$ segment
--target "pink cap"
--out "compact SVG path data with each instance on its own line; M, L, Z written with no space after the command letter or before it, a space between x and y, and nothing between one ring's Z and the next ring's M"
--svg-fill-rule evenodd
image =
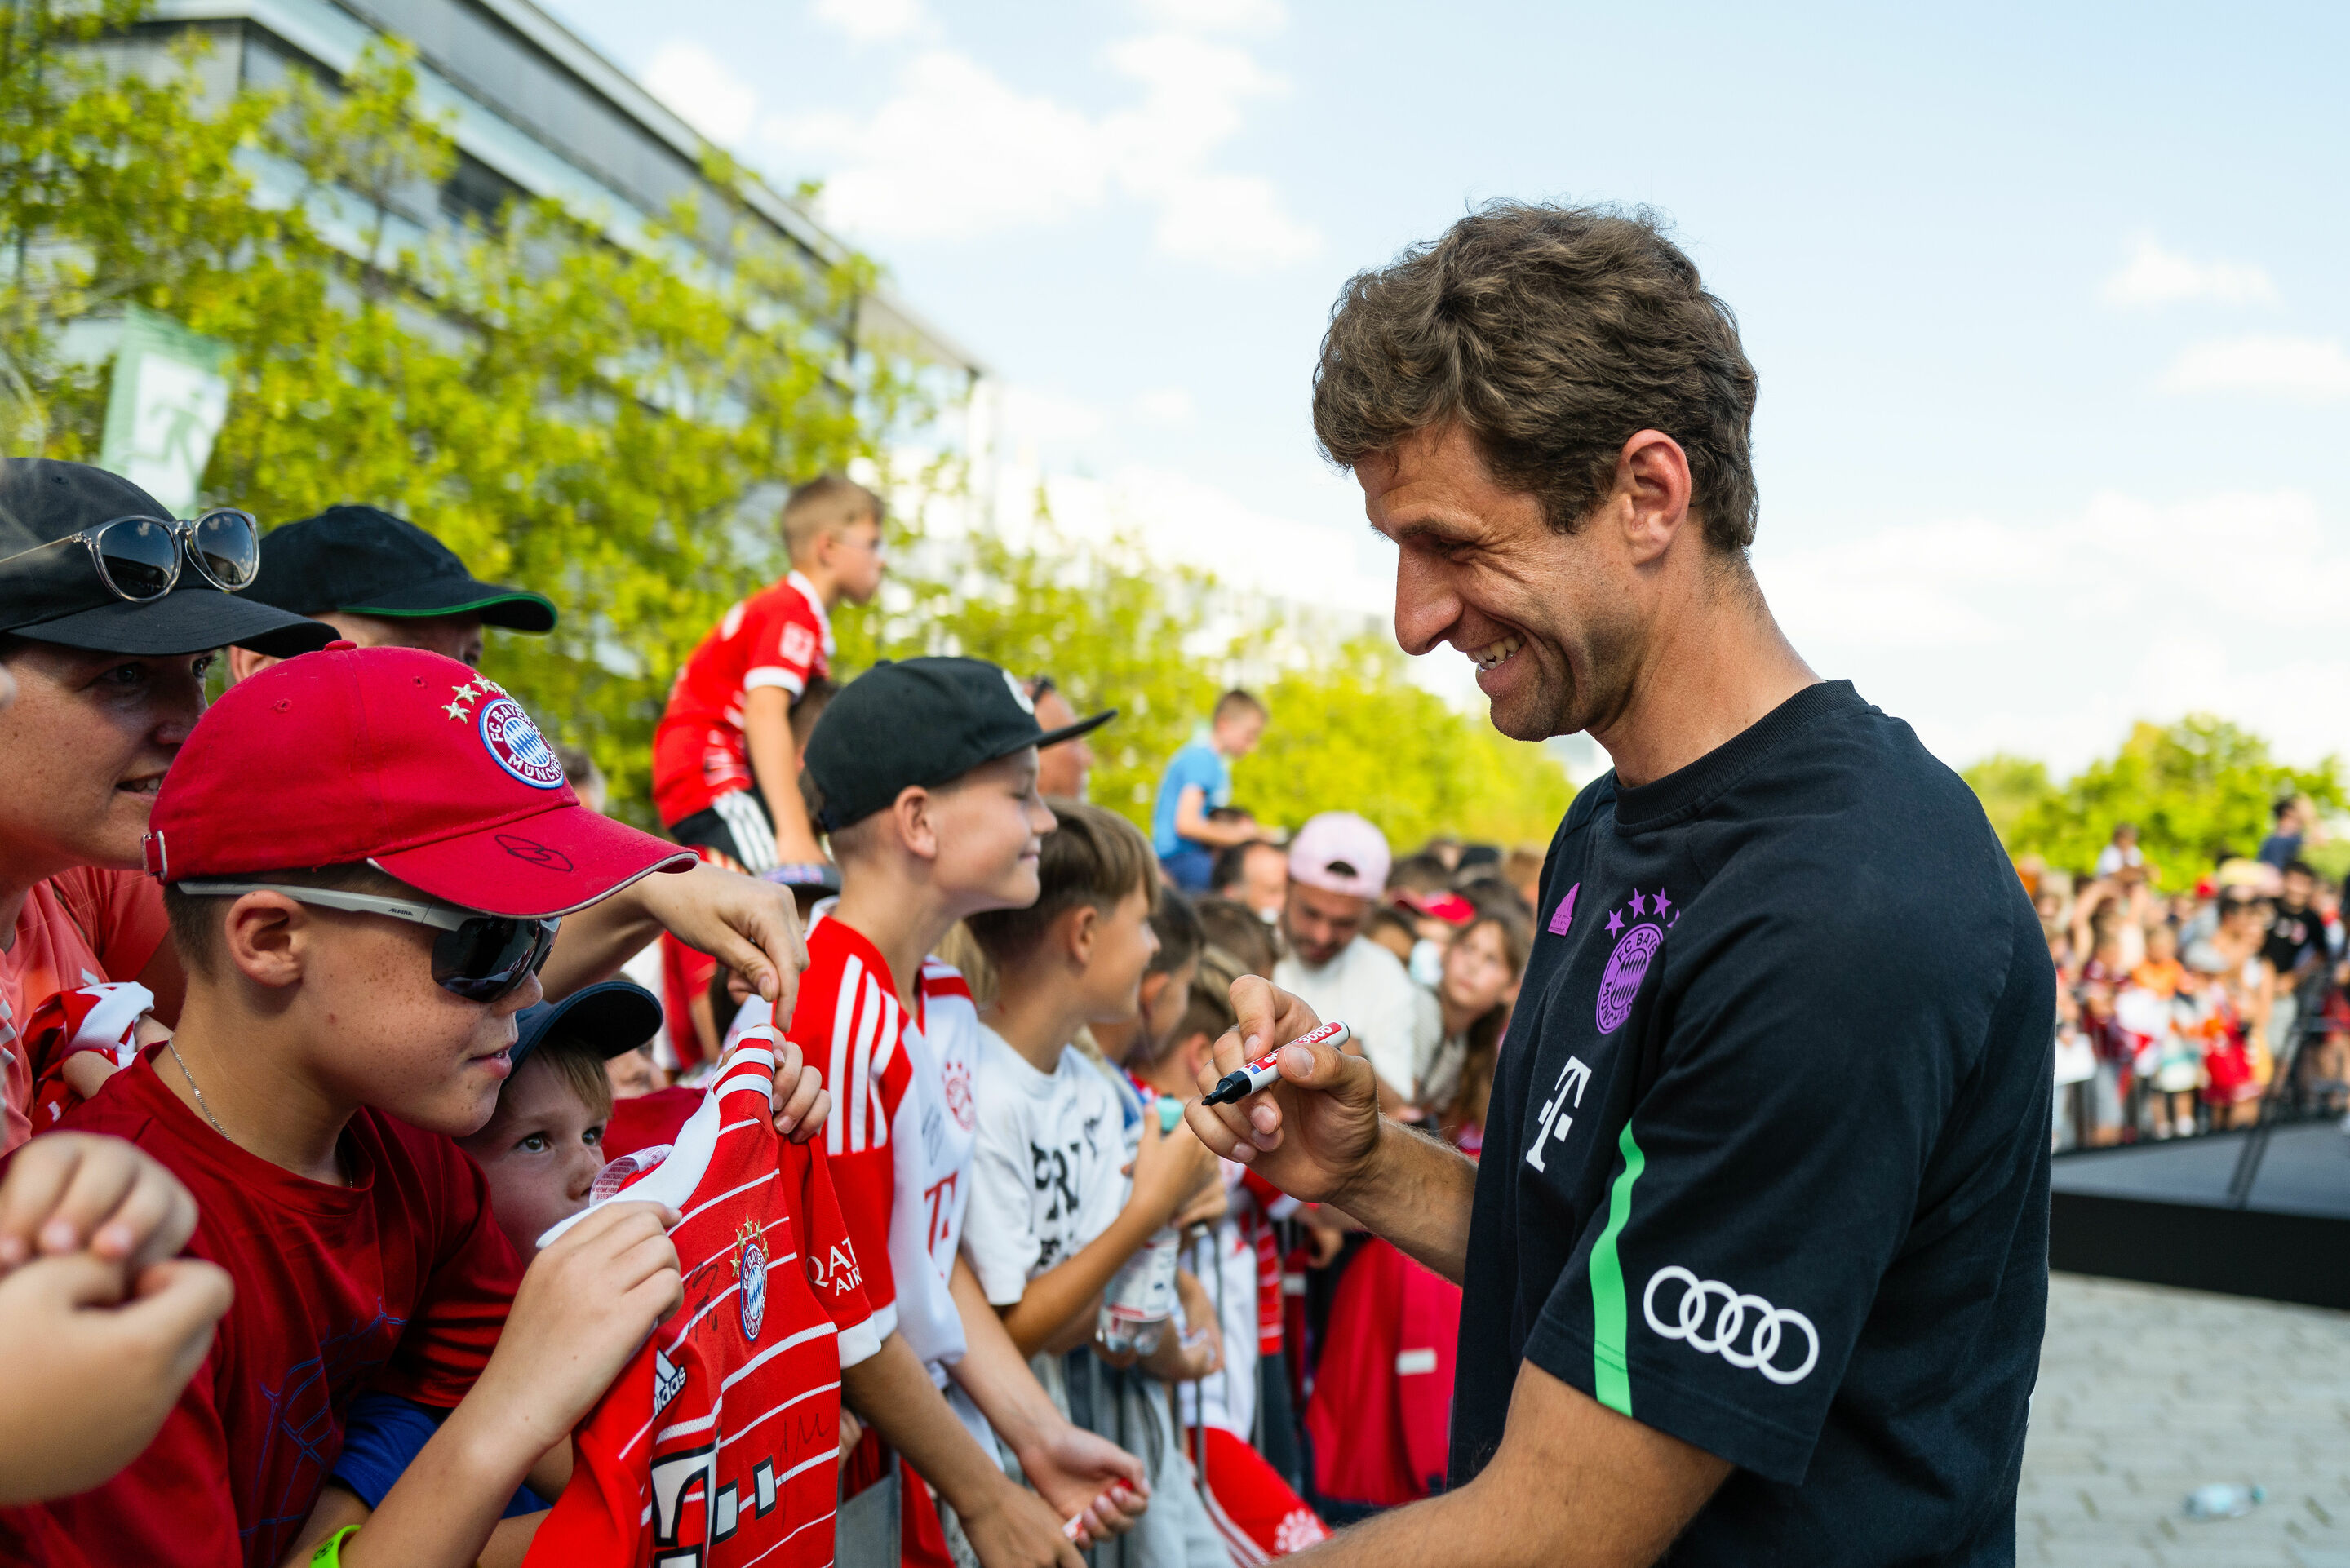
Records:
M1329 892L1368 898L1381 896L1392 860L1384 834L1367 820L1353 813L1331 812L1312 817L1291 842L1288 870L1293 880Z

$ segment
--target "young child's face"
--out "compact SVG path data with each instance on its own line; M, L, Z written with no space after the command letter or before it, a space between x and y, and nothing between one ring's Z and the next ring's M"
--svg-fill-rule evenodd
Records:
M1037 752L1029 748L976 769L932 796L931 808L939 844L932 874L936 887L952 898L962 915L1034 904L1040 890L1038 869L1042 836L1056 824L1036 789Z
M536 1256L537 1240L548 1228L585 1207L595 1178L604 1163L600 1146L605 1126L552 1063L535 1054L506 1084L490 1123L458 1144L482 1170L489 1187L494 1214L525 1265Z
M640 1097L661 1087L660 1074L654 1060L651 1044L648 1044L608 1059L605 1065L615 1099Z
M1501 929L1489 922L1472 926L1451 943L1445 954L1441 989L1445 1000L1471 1013L1482 1014L1499 1003L1516 983Z
M429 1130L462 1138L489 1121L512 1067L508 1053L516 1037L515 1013L541 1000L541 987L536 975L495 1003L467 1001L436 984L432 973L433 929L390 918L306 908L303 979L296 1005L306 1013L317 1075L355 1101Z
M1149 922L1149 899L1144 890L1137 889L1124 896L1109 913L1097 920L1094 942L1082 981L1088 1000L1087 1023L1120 1023L1133 1021L1139 1015L1139 990L1143 975L1159 947L1158 936Z
M1147 976L1141 986L1141 1038L1147 1049L1155 1051L1182 1019L1191 988L1199 968L1196 956L1175 970Z
M2157 962L2168 962L2177 956L2177 935L2168 926L2158 926L2148 931L2146 940L2146 949L2148 959Z
M826 541L827 556L844 597L858 605L868 603L879 587L884 574L883 535L879 520L868 514L829 535Z

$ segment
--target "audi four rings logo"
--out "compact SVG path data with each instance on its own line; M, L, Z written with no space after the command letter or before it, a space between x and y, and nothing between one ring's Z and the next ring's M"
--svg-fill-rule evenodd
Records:
M1789 1386L1805 1378L1816 1364L1820 1346L1814 1324L1799 1311L1776 1307L1760 1296L1740 1293L1719 1282L1701 1279L1679 1265L1669 1265L1653 1274L1643 1294L1643 1312L1649 1328L1664 1338L1683 1340L1701 1354L1718 1354L1733 1367L1758 1370L1773 1383ZM1778 1365L1789 1328L1800 1331L1806 1347L1800 1364L1788 1370ZM1677 1282L1682 1288L1675 1320L1659 1319L1657 1303L1661 1286Z

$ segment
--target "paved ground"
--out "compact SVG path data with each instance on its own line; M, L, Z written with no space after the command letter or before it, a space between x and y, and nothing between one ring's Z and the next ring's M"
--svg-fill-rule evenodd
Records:
M2350 1314L2062 1274L2053 1277L2048 1332L2027 1444L2019 1514L2019 1563L2062 1568L2350 1568ZM2199 1485L2221 1480L2264 1485L2268 1500L2245 1519L2203 1522L2183 1517L2184 1497Z

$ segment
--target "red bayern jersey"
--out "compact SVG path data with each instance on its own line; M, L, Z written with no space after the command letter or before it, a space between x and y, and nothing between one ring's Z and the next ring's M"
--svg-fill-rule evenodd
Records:
M835 1098L824 1136L841 1203L867 1265L867 1291L882 1334L899 1331L937 1377L965 1351L961 1322L949 1285L970 1196L969 1169L977 1127L972 1089L980 1031L969 988L956 970L934 959L926 961L914 986L915 1015L901 1004L888 961L860 931L835 918L820 917L806 934L810 965L803 974L788 1033ZM765 1004L755 1000L744 1006L737 1029L766 1021Z
M344 1417L358 1391L376 1387L441 1409L456 1406L486 1363L503 1326L521 1266L491 1215L484 1179L452 1141L369 1109L356 1114L338 1144L348 1185L314 1182L244 1151L214 1130L162 1083L151 1054L110 1077L94 1098L67 1114L66 1128L126 1137L172 1171L192 1194L200 1219L186 1252L221 1264L232 1276L236 1295L210 1351L150 1446L118 1477L91 1491L24 1510L0 1511L0 1561L15 1561L24 1543L60 1535L75 1542L90 1563L147 1568L164 1562L276 1568L304 1523L341 1449Z
M638 1353L576 1434L574 1475L525 1556L525 1568L630 1568L764 1564L771 1568L823 1568L831 1563L837 1490L840 1372L879 1349L860 1282L858 1248L842 1219L821 1149L778 1137L772 1127L774 1053L755 1035L736 1050L665 1158L603 1201L655 1200L680 1209L683 1218L671 1232L684 1280L684 1304ZM577 1218L547 1232L549 1243Z
M796 570L783 581L736 604L689 658L673 684L654 739L653 785L655 805L664 824L672 826L707 808L721 795L754 787L743 722L744 694L762 686L783 689L796 702L812 677L827 677L835 644L827 612L813 584Z

